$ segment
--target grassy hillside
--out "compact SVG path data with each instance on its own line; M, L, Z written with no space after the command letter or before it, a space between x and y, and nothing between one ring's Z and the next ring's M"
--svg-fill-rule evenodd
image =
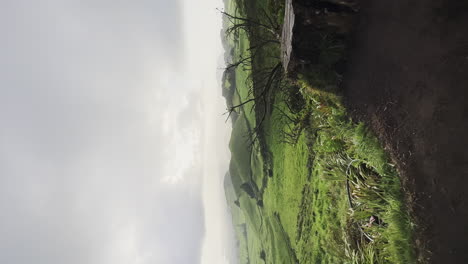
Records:
M353 122L347 115L337 88L337 75L330 66L343 55L340 47L340 57L326 45L337 44L323 40L323 58L319 67L303 69L296 77L278 79L278 84L265 93L265 80L272 79L259 77L267 69L273 69L279 62L279 46L273 43L263 46L249 63L230 69L230 82L226 82L223 88L229 91L230 96L226 96L228 108L247 102L236 108L230 146L232 157L225 187L227 201L231 209L238 240L240 263L414 263L411 245L411 222L404 205L399 178L388 157L375 137L364 125ZM225 9L227 13L266 23L282 22L283 1L266 0L244 1L227 1ZM226 38L227 47L232 51L229 63L250 56L260 41L270 36L261 28L250 28L250 31L236 30ZM225 20L225 28L229 27L229 21Z

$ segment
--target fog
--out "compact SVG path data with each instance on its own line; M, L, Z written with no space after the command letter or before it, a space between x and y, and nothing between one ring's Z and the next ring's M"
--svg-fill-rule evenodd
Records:
M120 263L230 263L232 243L222 184L229 160L228 142L230 130L222 115L225 108L217 75L218 59L222 51L219 35L221 19L215 8L223 5L217 1L184 1L143 0L135 1L79 0L58 1L8 0L2 2L0 13L0 31L3 37L0 43L0 143L0 209L3 213L0 222L0 263L87 263L91 264Z

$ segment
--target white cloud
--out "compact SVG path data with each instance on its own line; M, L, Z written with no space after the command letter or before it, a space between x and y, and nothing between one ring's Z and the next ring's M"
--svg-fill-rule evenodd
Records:
M217 58L217 54L205 53L203 61L193 71L191 35L185 34L179 1L147 0L134 1L78 0L58 1L11 0L3 2L0 11L0 31L5 38L0 44L0 134L0 208L4 216L0 221L0 263L26 263L113 264L126 263L196 263L200 257L206 217L212 217L203 201L201 182L205 173L220 167L217 159L207 164L207 152L220 147L219 140L205 146L207 130L226 127L210 125L212 116L218 115L218 106L203 106L201 102L214 102L218 89L211 74L216 67L209 58ZM170 184L161 184L167 176ZM193 45L200 45L197 37Z

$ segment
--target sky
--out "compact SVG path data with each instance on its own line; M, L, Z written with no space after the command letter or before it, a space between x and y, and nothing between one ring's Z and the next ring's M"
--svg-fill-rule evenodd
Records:
M219 62L223 52L220 39L221 16L216 9L222 7L221 0L41 0L3 0L0 12L0 161L0 263L29 264L131 264L162 263L179 264L192 263L213 264L234 263L233 240L222 184L230 156L228 148L230 124L225 122L225 107L219 83Z

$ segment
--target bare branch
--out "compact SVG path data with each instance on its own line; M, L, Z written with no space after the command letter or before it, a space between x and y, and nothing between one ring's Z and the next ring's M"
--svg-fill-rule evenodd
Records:
M242 28L243 29L247 31L245 32L251 32L250 28L254 26L260 27L272 34L278 39L280 38L278 32L275 28L268 25L262 23L258 21L239 16L236 16L228 13L219 9L217 9L220 13L227 17L232 24L234 24L234 30ZM229 30L229 34L233 32L233 30Z

